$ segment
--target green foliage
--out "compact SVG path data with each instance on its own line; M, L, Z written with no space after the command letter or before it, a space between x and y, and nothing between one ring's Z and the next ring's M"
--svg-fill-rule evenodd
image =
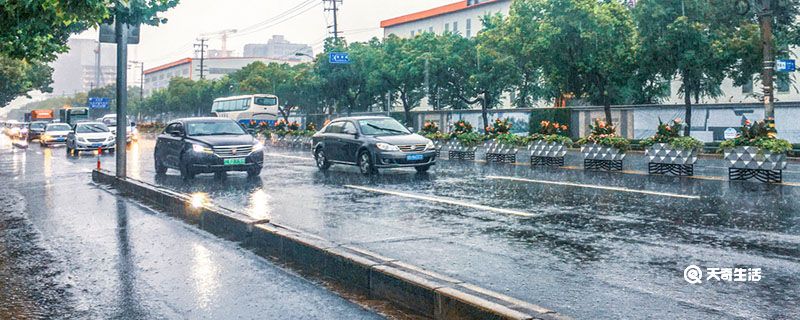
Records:
M499 134L494 137L494 138L498 143L506 145L517 146L521 145L525 142L524 137L523 137L509 133L505 133L503 134Z
M529 136L525 138L524 143L527 144L538 141L542 141L550 143L558 143L563 144L567 146L572 146L573 142L571 138L560 134L541 134L537 133Z
M497 119L485 129L486 134L491 136L502 135L506 135L510 133L513 126L513 124L509 118L504 119Z
M466 133L470 133L474 132L474 128L473 127L469 122L462 119L454 123L453 124L451 128L451 132L453 136L458 136Z
M567 124L571 122L571 110L564 108L541 108L541 109L532 109L529 119L529 134L535 134L540 132L542 122L545 121L552 123ZM569 131L564 134L569 134Z
M423 125L421 131L420 129L420 134L422 135L426 135L435 134L440 132L440 129L437 123L432 121L426 121Z
M434 133L430 133L424 134L425 137L432 140L437 140L441 141L450 139L453 137L449 134L448 134L440 132L436 132Z
M616 127L608 124L602 120L596 119L595 124L590 126L591 132L589 136L578 140L576 144L582 145L594 143L605 146L617 148L622 151L627 151L630 147L630 141L622 137L616 135Z
M727 140L721 143L719 147L720 152L740 146L754 146L775 153L785 153L792 150L792 145L786 140L777 138L775 131L766 124L763 120L752 124L748 119L740 130L740 134L736 138Z
M51 77L53 69L44 63L22 59L18 59L6 57L0 51L0 108L4 106L19 96L27 96L27 93L34 90L38 90L42 92L52 92L50 85L52 81Z
M701 141L689 136L685 137L677 137L670 140L669 144L673 149L684 150L699 150L704 147L704 143Z
M564 135L564 136L568 135L569 129L566 124L561 124L557 122L551 122L545 120L540 123L539 129L537 133L541 135Z
M0 0L0 55L21 59L25 58L40 61L53 61L58 53L67 52L66 44L70 35L78 33L98 25L102 21L112 21L118 15L124 22L132 25L139 24L156 25L167 21L158 17L158 13L165 11L177 5L178 0L156 0L122 1L123 5L118 13L116 1L104 0L60 1L56 0Z
M479 145L482 142L486 140L486 138L484 135L474 132L468 132L462 133L457 135L456 138L462 145L466 146L470 146L470 147Z
M644 147L649 147L655 144L660 143L668 144L675 149L701 149L704 145L702 142L690 136L681 137L681 132L685 125L679 118L667 123L663 123L660 118L656 134L652 137L644 139L638 143Z

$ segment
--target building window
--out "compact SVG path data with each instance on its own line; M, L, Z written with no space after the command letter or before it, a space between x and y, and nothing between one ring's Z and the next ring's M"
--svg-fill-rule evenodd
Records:
M471 23L471 19L467 18L469 19L466 19L465 30L465 34L467 38L470 38L472 35Z
M456 22L453 22L453 33L457 34L459 33L458 26L458 21L454 21Z
M450 32L450 25L451 24L447 23L445 25L445 31L444 29L445 33Z
M410 33L410 36L413 37L415 36L415 32L413 29Z
M429 27L428 32L433 33L434 33L434 27Z
M752 94L753 92L753 82L752 78L748 80L748 82L743 85L742 86L742 93L745 94Z

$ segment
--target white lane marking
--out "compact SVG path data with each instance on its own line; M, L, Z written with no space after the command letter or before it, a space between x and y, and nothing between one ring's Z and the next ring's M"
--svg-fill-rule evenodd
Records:
M466 207L480 210L489 211L511 215L526 217L531 217L542 216L536 214L508 209L498 208L465 202L460 200L426 196L416 194L387 190L377 189L351 185L344 185L344 187L354 189L370 192L390 195L419 200L442 203L452 205Z
M520 178L496 176L487 176L487 178L497 180L506 180L510 181L534 183L554 185L567 186L613 191L635 193L679 198L690 199L701 199L701 196L686 195L653 191L630 189L626 188L596 185L591 185L567 182L537 180Z
M314 158L309 157L305 157L286 155L270 153L265 153L264 155L266 156L275 157L292 159L309 160L314 160Z

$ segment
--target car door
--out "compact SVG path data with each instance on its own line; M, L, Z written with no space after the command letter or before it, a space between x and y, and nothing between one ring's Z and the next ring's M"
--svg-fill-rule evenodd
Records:
M330 123L327 127L323 138L323 142L325 154L327 155L328 159L335 161L342 161L341 142L341 132L342 132L344 123L340 121Z
M177 168L179 165L180 159L180 155L183 145L183 127L181 123L172 123L165 128L165 133L159 137L159 147L158 152L161 154L160 159L162 159L163 163L170 167Z
M339 147L341 151L342 155L342 161L351 162L357 162L357 152L361 144L360 138L358 132L354 123L350 121L344 123L342 132L340 136Z

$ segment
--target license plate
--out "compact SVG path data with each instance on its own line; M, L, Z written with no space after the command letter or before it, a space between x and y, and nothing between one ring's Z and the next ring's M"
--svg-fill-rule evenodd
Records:
M103 145L101 144L92 144L91 147L94 148L100 147Z
M57 138L54 140L59 141L63 141L66 139L64 138Z
M423 155L407 155L406 160L409 161L417 161L422 160L424 159Z
M224 159L224 165L242 165L246 164L246 159L242 158L235 158L233 159Z

